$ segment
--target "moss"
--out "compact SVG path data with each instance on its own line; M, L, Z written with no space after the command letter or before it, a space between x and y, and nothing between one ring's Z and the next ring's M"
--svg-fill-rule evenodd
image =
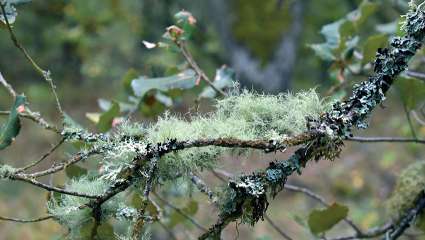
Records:
M391 196L386 203L389 215L394 219L399 219L403 214L407 210L413 207L415 201L420 192L425 191L425 161L419 161L412 164L402 171L397 181L396 186Z

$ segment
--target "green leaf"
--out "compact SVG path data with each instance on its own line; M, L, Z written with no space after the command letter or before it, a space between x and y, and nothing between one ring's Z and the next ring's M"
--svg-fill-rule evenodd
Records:
M341 25L346 21L344 20L339 20L337 21L323 26L320 32L325 38L327 44L331 47L336 47L339 45L340 35L339 29Z
M166 91L172 89L187 89L191 88L195 86L196 82L195 71L188 69L178 74L166 77L158 78L147 78L143 76L133 80L131 83L132 88L136 96L143 97L149 90L156 89L163 91Z
M112 105L112 101L105 99L101 99L98 99L98 105L102 111L106 111L110 109ZM118 101L116 102L118 103L120 108L120 112L126 112L134 109L135 108L134 103L130 103ZM95 113L88 113L91 114L97 114ZM87 116L89 119L91 118ZM93 117L95 116L90 116ZM97 120L96 123L98 122Z
M378 5L367 0L364 0L360 5L358 9L352 12L348 15L348 19L352 21L357 29L358 29L366 22L367 18L373 14L377 9Z
M348 39L354 36L356 32L355 27L353 23L354 22L348 21L343 21L343 22L339 28L340 37L343 39Z
M406 76L399 76L395 83L396 88L398 89L403 100L406 105L406 106L409 111L415 109L418 103L425 100L425 82L422 80Z
M267 235L262 235L264 236L257 237L256 240L272 240L273 238Z
M113 121L115 117L119 116L120 112L120 107L118 103L114 101L113 101L108 111L104 112L100 115L99 120L97 124L99 131L103 132L107 132L112 127Z
M186 206L180 210L185 213L187 215L192 216L196 214L198 210L198 202L191 200ZM187 220L187 219L178 212L177 211L173 211L173 212L170 216L170 218L169 227L173 227L180 223L181 223Z
M198 210L198 202L194 200L191 200L183 210L185 213L192 216L196 214Z
M26 99L24 95L17 95L14 104L11 109L8 118L7 122L0 128L0 150L2 150L9 146L14 140L19 133L21 126L19 116L18 108L23 107L24 107Z
M141 208L143 203L143 199L142 195L136 192L133 195L130 202L131 207L136 208L134 209L139 209ZM146 208L146 210L149 214L150 216L154 217L158 217L160 213L154 203L149 199L148 200L148 204Z
M72 118L71 116L66 113L64 113L64 115L63 124L65 129L73 129L71 130L85 129L82 126L73 119Z
M115 234L113 230L113 226L110 223L106 222L101 223L97 228L97 234L95 238L92 238L92 232L95 226L94 218L90 218L82 224L81 228L79 230L78 239L85 240L98 239L107 240L111 240L115 239Z
M226 88L231 87L234 81L236 81L236 75L234 70L226 66L222 66L221 68L216 70L216 73L215 78L213 84L215 87L222 90ZM207 98L213 98L215 97L217 93L211 86L208 86L201 92L200 97Z
M166 95L161 93L162 92L158 92L154 95L156 100L161 103L168 107L171 107L173 104L173 99Z
M377 31L384 34L395 34L399 28L400 27L399 22L399 20L396 20L391 22L383 24L377 24L375 27L376 31Z
M345 17L332 23L323 26L320 32L325 38L325 42L323 43L310 45L315 54L324 60L331 61L342 58L347 60L351 58L353 52L359 39L355 36L364 22L366 21L369 16L375 12L377 5L366 0L361 3L358 9L350 13Z
M346 21L343 19L323 26L320 32L325 38L325 43L316 44L312 44L308 46L314 51L316 55L324 60L328 61L332 61L336 59L336 58L334 54L334 50L338 48L340 45L340 26Z
M65 169L65 172L68 178L72 179L74 178L78 178L87 175L87 169L81 167L75 164L70 164L72 165L68 165Z
M373 35L371 36L367 39L363 48L363 56L362 63L363 65L368 63L372 61L375 57L378 48L382 48L386 46L388 42L388 36L384 34L376 34L378 35Z
M182 28L184 32L183 33L179 38L181 40L189 40L195 29L196 20L190 12L186 11L180 11L174 15L174 17L176 20L176 25Z
M122 78L121 81L124 87L125 91L129 94L133 94L133 90L131 86L131 82L136 78L140 75L139 74L135 69L131 68L130 68Z
M349 210L346 206L338 204L339 203L335 203L325 209L316 209L311 212L308 219L308 224L311 232L316 235L327 231L331 229L335 225L342 220L347 216Z
M333 54L333 50L328 44L324 43L322 44L310 44L309 46L315 53L315 54L323 60L327 61L331 61L336 60L336 58Z

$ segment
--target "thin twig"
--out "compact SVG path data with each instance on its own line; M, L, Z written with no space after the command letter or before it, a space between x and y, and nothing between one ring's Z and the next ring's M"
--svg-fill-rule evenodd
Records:
M362 239L366 239L375 238L381 236L385 234L393 227L393 223L391 222L390 222L383 224L384 225L378 227L372 228L363 233L359 234L357 233L352 235L339 237L331 238L327 239L330 240L349 240Z
M423 120L421 119L416 111L412 110L412 114L416 121L420 124L425 126L425 120Z
M57 108L63 119L64 115L58 96L56 91L56 87L52 80L50 72L42 69L33 59L29 54L25 48L21 45L16 36L12 28L7 16L4 4L0 2L0 5L5 22L11 39L15 46L23 53L25 57L31 64L36 71L38 73L47 81L50 86L52 92L54 96L56 102Z
M331 206L330 205L323 197L306 188L293 185L289 184L285 184L285 188L284 189L296 192L302 193L319 202L323 205L327 207ZM360 228L350 219L347 217L342 220L344 221L358 234L362 234L362 232Z
M405 71L406 75L412 77L413 77L420 80L425 81L425 73L418 72L416 71L409 70Z
M291 240L293 239L289 236L279 228L273 220L266 214L265 213L264 218L272 227L274 229L281 235L283 239L290 240Z
M39 164L49 156L58 148L65 142L65 138L63 138L56 144L47 152L39 159L38 160L33 162L26 166L18 169L17 171L18 173L23 172Z
M207 228L204 227L194 219L190 216L185 213L180 209L169 202L154 192L153 191L153 195L166 205L171 208L179 214L184 217L188 220L198 228L203 231L207 231Z
M4 78L1 72L0 73L0 82L6 89L13 98L16 98L17 94L15 90L13 88Z
M160 226L166 231L170 238L170 239L177 240L178 240L178 239L175 234L174 234L172 230L168 229L170 228L168 227L163 223L161 221L157 221Z
M48 169L41 171L33 173L27 174L20 174L28 178L36 178L56 173L63 170L64 169L68 166L74 164L86 159L91 156L99 153L103 150L97 149L93 149L87 152L80 152L74 155L72 158L65 162L51 167Z
M42 183L34 179L25 177L24 175L20 174L11 174L8 178L8 179L13 180L25 182L38 187L46 190L60 193L73 196L88 198L95 199L99 197L99 196L94 195L90 195L78 192L73 191L69 191L65 189L52 186Z
M401 102L403 109L404 112L408 123L409 128L411 132L412 137L415 139L417 139L417 136L414 128L413 123L411 119L410 112L407 106L406 100L404 98L400 90L399 89L395 89L397 90L397 94Z
M48 216L45 216L33 219L22 219L14 218L4 217L0 216L0 220L3 221L7 221L21 223L32 223L39 222L47 220L54 218L54 217L50 215L46 215Z
M176 42L176 44L180 49L187 62L188 62L191 67L197 74L200 78L204 79L206 83L218 93L223 96L227 96L227 94L222 90L216 87L214 84L204 72L198 65L189 51L188 51L184 42Z
M377 143L395 142L400 143L412 143L425 144L425 140L419 139L406 138L398 137L349 137L345 140L350 141L358 142Z
M197 176L193 173L189 173L189 175L193 184L197 187L199 191L206 194L208 198L211 202L215 202L214 195L214 194L200 177Z

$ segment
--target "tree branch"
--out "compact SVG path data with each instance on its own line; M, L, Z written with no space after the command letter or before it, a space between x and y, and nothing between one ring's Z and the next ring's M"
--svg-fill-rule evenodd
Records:
M425 140L409 138L395 137L347 137L346 140L349 141L359 142L372 143L386 143L390 142L403 143L412 143L425 144Z

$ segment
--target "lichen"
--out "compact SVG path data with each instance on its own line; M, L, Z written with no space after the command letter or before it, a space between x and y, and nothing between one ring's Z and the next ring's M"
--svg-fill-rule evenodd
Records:
M91 208L80 208L90 201L86 198L62 194L57 197L52 197L47 204L48 213L55 217L58 221L60 223L70 229L70 238L77 237L81 228L92 220L91 212ZM99 179L95 179L91 180L86 177L81 177L83 178L71 180L65 187L66 190L92 195L100 195L104 193L106 189L110 186L109 182ZM120 201L115 198L102 205L102 217L105 218L114 214Z
M317 118L320 113L329 109L331 105L320 99L314 90L294 94L264 95L245 90L240 93L234 93L230 96L217 101L215 111L206 114L188 115L184 118L167 113L152 125L132 124L126 123L118 129L115 135L117 140L113 148L105 155L104 166L110 173L122 167L121 163L127 163L137 154L142 153L148 144L163 142L173 138L179 141L189 141L197 139L227 138L234 138L244 140L262 139L267 140L273 139L277 140L306 131L307 117ZM205 147L201 148L193 148L171 153L163 157L159 163L159 176L165 179L172 179L183 174L196 170L212 168L216 162L217 158L224 153L225 149L218 147ZM109 174L108 178L113 178L115 174Z
M421 192L425 190L425 161L419 161L410 165L400 173L397 181L396 186L391 196L386 203L389 215L395 220L399 219L408 209L412 208L418 196Z
M0 165L0 179L8 178L10 176L15 173L17 169L13 168L12 166L6 165Z

